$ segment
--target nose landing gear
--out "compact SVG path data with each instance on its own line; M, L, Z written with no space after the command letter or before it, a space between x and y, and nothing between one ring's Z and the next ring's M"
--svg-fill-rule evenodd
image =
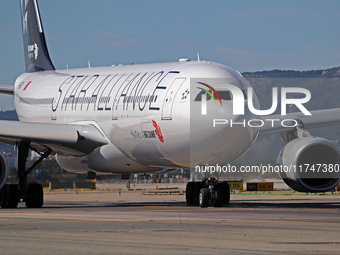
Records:
M210 203L215 207L220 207L229 204L230 198L230 192L228 182L220 182L215 178L208 178L203 181L199 182L188 182L186 189L186 200L188 205L198 205L201 207L208 207Z

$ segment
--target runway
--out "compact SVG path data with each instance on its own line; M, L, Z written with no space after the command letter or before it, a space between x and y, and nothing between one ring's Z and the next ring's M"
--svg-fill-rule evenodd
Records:
M0 209L0 236L1 254L160 254L315 254L336 254L340 252L340 196L320 196L240 195L232 196L230 206L220 208L200 208L186 206L184 195L154 196L144 196L141 191L119 193L115 192L59 192L45 193L45 207L40 209L27 209L22 205L16 209Z

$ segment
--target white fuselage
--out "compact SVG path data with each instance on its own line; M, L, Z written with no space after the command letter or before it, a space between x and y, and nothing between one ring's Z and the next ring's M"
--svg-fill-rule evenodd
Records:
M62 151L56 152L55 156L59 164L68 171L83 172L92 171L130 174L131 173L157 171L161 169L180 168L189 168L196 164L214 164L217 159L221 162L227 163L239 157L248 150L258 135L258 129L249 127L245 128L224 126L215 129L193 126L191 121L190 104L200 104L190 99L190 82L192 78L211 78L242 79L239 73L223 65L207 61L183 62L77 69L26 73L18 77L15 83L15 106L20 121L46 123L67 123L93 125L109 140L108 144L98 148L89 154L81 156L69 155ZM231 113L232 103L228 102L222 105L227 119L238 119ZM248 113L242 118L251 119L256 117ZM249 84L242 81L241 85L243 91Z

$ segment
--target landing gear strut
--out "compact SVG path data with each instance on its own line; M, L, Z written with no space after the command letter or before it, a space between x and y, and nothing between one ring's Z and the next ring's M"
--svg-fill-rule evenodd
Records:
M229 204L230 198L230 192L228 182L220 182L215 178L208 178L201 182L188 182L186 189L186 200L188 205L198 205L201 207L208 207L210 203L216 207L220 207Z
M26 165L29 151L30 147L28 142L20 142L18 145L18 173L17 171L18 184L5 184L1 191L0 196L0 206L3 208L16 208L19 202L25 202L27 208L41 208L43 205L43 190L41 185L37 183L28 183L27 178L28 174L40 163L49 156L52 150L48 149L45 153L41 154L41 156L30 168L26 170Z

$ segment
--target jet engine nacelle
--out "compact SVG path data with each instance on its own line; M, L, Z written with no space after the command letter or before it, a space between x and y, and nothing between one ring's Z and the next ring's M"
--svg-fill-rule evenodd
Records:
M8 168L7 161L4 155L0 152L0 190L3 187L7 179L8 173Z
M283 170L279 173L287 185L288 185L293 189L300 192L324 192L332 189L340 182L340 153L338 147L331 142L323 138L308 136L310 137L298 138L287 143L280 153L278 160L283 166Z

